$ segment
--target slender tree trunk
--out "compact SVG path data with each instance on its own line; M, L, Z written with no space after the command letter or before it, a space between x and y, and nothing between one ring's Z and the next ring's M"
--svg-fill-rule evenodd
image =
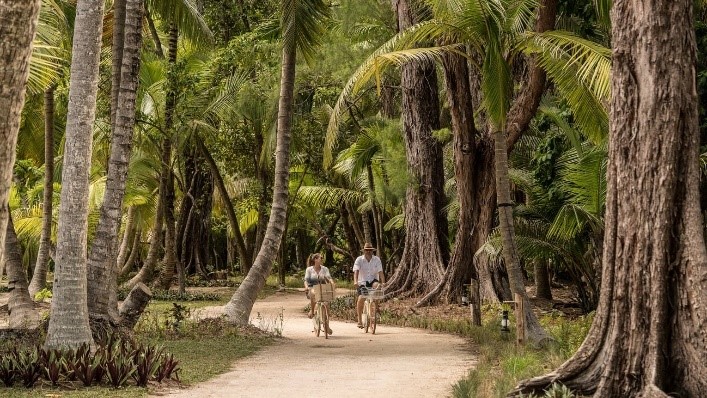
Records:
M0 0L0 67L0 132L0 248L4 248L5 237L9 215L8 210L8 196L12 180L12 174L16 154L15 150L25 95L25 87L28 77L30 56L32 52L32 43L35 33L41 0L30 1L24 0ZM2 252L0 252L0 262L2 262Z
M118 308L109 308L110 294L117 285L117 273L115 259L117 248L117 238L122 218L122 205L128 172L136 113L136 100L139 81L140 55L142 36L143 5L142 0L126 0L124 28L117 28L124 36L122 43L122 52L115 48L114 56L119 52L122 56L122 64L114 73L120 74L118 89L113 91L115 110L114 124L111 142L111 151L107 174L106 187L100 217L88 259L88 294L91 299L88 303L90 316L99 319L117 319Z
M169 188L167 185L168 180L171 176L171 140L169 137L174 109L176 102L176 96L175 89L170 81L166 97L165 112L165 133L167 136L163 139L158 206L155 215L155 224L151 236L150 246L146 260L138 273L129 281L124 286L132 290L138 282L149 284L153 280L160 250L162 243L162 231L167 204L167 191ZM168 45L168 64L170 68L174 66L176 62L177 56L178 32L173 26L170 30L170 39Z
M91 163L92 137L95 116L104 3L100 1L79 0L77 6L71 64L69 101L62 172L62 185L60 202L52 306L45 347L50 348L69 347L74 348L85 343L94 344L89 323L86 276L87 272L87 246L89 181L88 177Z
M110 111L111 131L113 134L117 124L116 121L122 77L121 70L123 63L123 52L125 44L125 34L127 0L114 0L113 5L113 21L112 44L112 57L111 80L111 106Z
M201 140L198 140L198 144L201 151L209 166L217 187L225 203L229 222L234 235L236 245L241 263L245 263L250 261L247 255L244 239L241 233L237 216L233 207L233 205L225 186L223 179L213 158Z
M536 297L545 299L552 300L552 295L550 281L550 277L548 263L544 261L539 260L534 263L534 273L536 289Z
M10 295L8 303L9 323L10 328L22 329L35 327L39 318L34 308L34 303L29 293L28 288L27 276L22 263L22 251L19 240L17 239L11 215L8 220L4 260L6 264L9 291Z
M53 191L54 167L54 85L44 92L44 103L45 111L44 115L45 139L45 166L44 179L43 202L42 229L36 261L32 278L29 287L29 292L31 297L46 287L46 283L49 255L49 251L51 244L51 230L53 222Z
M532 305L529 300L526 292L515 237L513 221L513 206L511 202L510 187L508 172L507 148L506 135L500 128L494 133L495 149L495 158L497 202L499 217L499 226L501 233L503 245L502 252L504 261L508 274L511 291L515 294L520 294L525 303L524 308L524 322L526 338L532 343L539 344L551 338L544 330L532 310Z
M149 30L155 45L155 52L159 59L165 59L165 56L162 47L161 41L153 20L146 3L145 5L144 11L145 13L145 17L147 21Z
M404 249L401 261L389 282L390 294L400 297L416 294L426 293L434 289L442 278L448 257L448 252L446 235L447 222L442 210L444 203L442 154L441 144L432 135L432 131L439 128L439 106L435 65L429 61L411 61L402 66L402 122L407 156L408 170L411 179L406 193L405 214L405 226L406 232ZM406 0L400 0L396 2L400 30L404 30L415 23L415 14Z
M695 62L695 34L693 26L692 0L659 0L637 6L631 1L614 1L612 11L612 95L604 247L600 302L591 328L586 339L575 355L552 373L520 384L517 391L538 391L553 382L560 382L582 394L599 397L668 396L701 397L707 388L707 260L699 202L699 141Z
M132 269L136 259L140 250L141 236L141 230L139 226L138 226L135 231L131 249L130 254L125 262L122 266L120 273L119 272L120 277L123 277L129 273Z
M125 226L123 235L121 241L116 262L116 266L121 270L129 254L129 250L132 246L131 245L136 227L135 224L136 210L135 206L130 206L128 210L127 218Z
M250 314L257 295L264 285L278 251L284 228L287 214L290 155L291 125L295 71L296 51L294 46L288 46L283 49L280 95L278 107L278 116L275 170L273 197L270 215L264 239L253 265L245 278L225 308L225 313L232 322L244 325L248 323Z

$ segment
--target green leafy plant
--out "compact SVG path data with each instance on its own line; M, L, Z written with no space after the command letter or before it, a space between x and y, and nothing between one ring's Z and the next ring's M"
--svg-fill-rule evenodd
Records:
M48 298L52 298L52 292L49 288L44 288L35 294L34 299L35 301L40 302Z
M0 379L6 387L12 387L15 378L17 374L17 360L18 354L16 348L0 358Z
M16 369L25 387L29 388L33 387L37 380L41 377L43 369L39 360L38 348L36 348L25 351L20 351L17 360L17 367Z
M143 387L147 386L147 384L157 373L160 364L158 361L162 354L163 349L152 346L145 347L141 345L136 350L132 360L135 366L135 371L132 375L137 385Z

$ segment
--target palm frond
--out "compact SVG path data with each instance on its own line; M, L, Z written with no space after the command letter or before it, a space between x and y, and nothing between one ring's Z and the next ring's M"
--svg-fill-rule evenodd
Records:
M180 33L182 33L189 39L194 42L208 45L213 43L213 35L203 17L198 11L197 7L193 0L146 0L147 5L152 12L158 16L161 20L174 23L177 27Z
M322 186L305 186L300 188L299 195L299 200L311 206L323 209L338 209L342 203L347 202L355 205L359 205L367 200L367 195L361 191L342 188Z
M296 48L302 55L307 62L311 63L315 55L316 49L322 42L326 32L326 24L330 17L330 9L326 2L322 0L285 0L281 2L281 27L283 44L284 48Z

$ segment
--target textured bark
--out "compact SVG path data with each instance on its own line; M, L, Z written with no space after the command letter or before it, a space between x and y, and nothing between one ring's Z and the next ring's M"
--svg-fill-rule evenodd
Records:
M119 72L120 76L118 80L119 86L117 92L111 92L115 96L113 104L116 108L111 143L111 151L108 166L105 192L101 208L99 220L89 254L87 279L88 287L88 294L91 299L88 303L90 317L107 318L110 312L117 316L117 307L109 309L110 294L117 284L117 273L115 260L117 248L117 239L122 217L122 205L125 189L131 152L136 113L136 103L140 65L140 52L142 44L142 36L143 4L142 0L126 0L124 29L116 29L125 36L122 41L122 52L115 48L114 57L119 53L123 56Z
M269 274L280 244L287 214L290 155L291 127L295 71L296 50L287 46L283 51L278 109L277 136L275 164L275 182L271 210L266 232L254 263L244 280L225 307L225 313L232 322L243 325L248 324L250 314L257 295L265 284L266 279Z
M610 117L610 136L602 278L599 306L587 338L574 356L553 373L521 383L516 391L538 391L553 382L560 382L582 394L600 397L639 396L667 396L700 397L707 389L707 261L699 201L699 140L692 2L687 0L648 1L640 7L629 1L614 1L612 11L612 40L613 54Z
M457 195L459 203L459 225L457 230L453 252L444 278L441 279L439 285L419 301L417 305L425 304L443 297L446 302L454 302L464 293L463 284L467 282L472 278L476 279L477 275L473 267L473 234L474 220L473 215L474 205L473 200L475 187L474 170L476 147L478 133L475 127L470 83L468 77L468 68L466 60L463 56L456 54L444 55L442 61L445 73L445 83L448 103L450 110L453 134L454 166Z
M5 250L4 259L8 277L9 299L8 303L9 321L9 327L17 329L31 328L36 326L39 319L38 313L34 309L34 303L29 293L27 277L25 270L22 263L22 250L15 231L11 215L8 219L6 242L4 246Z
M112 44L111 50L112 54L111 81L111 105L110 109L111 131L113 133L116 126L116 118L119 101L120 83L122 77L121 72L123 61L123 51L125 39L126 17L127 0L114 0L113 5L113 21Z
M436 287L443 275L448 256L446 229L447 222L442 210L444 204L442 155L441 144L432 135L432 131L439 128L439 103L437 91L437 79L434 63L427 61L411 61L402 66L402 121L406 150L410 182L407 189L405 207L405 224L406 234L403 254L400 262L389 282L389 290L391 295L402 297L429 292ZM406 0L395 1L400 30L404 30L415 23L415 14Z
M44 91L44 118L45 140L45 162L42 217L42 228L35 266L31 281L29 287L30 296L33 297L39 291L46 287L46 282L50 248L51 244L51 232L53 217L53 190L54 168L54 86L53 86Z
M552 296L550 280L549 268L547 262L541 261L536 261L534 265L534 274L536 290L536 297L545 299L552 300Z
M4 247L8 218L8 195L12 180L13 167L16 155L15 150L25 95L25 85L28 79L29 67L29 60L32 50L32 44L37 24L41 0L0 0L0 67L0 132L0 249ZM0 262L2 262L2 252L0 252Z
M65 137L64 159L62 169L62 185L60 201L52 304L49 324L45 346L49 348L69 347L74 348L85 343L93 344L89 320L87 297L86 267L88 205L93 125L95 120L96 100L99 76L99 64L104 3L99 1L78 0L75 20L70 78L69 104Z
M120 325L125 328L130 330L134 328L144 310L149 303L152 296L151 290L147 286L142 283L137 283L131 290L120 308Z

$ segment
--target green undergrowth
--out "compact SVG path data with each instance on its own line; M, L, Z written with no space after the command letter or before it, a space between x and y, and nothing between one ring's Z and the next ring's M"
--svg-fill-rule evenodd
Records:
M174 381L160 385L149 384L147 388L132 385L116 389L106 386L81 388L80 383L66 381L60 382L57 388L46 382L37 383L33 389L27 389L18 384L11 388L2 387L0 382L0 398L11 397L62 397L72 398L115 397L122 398L145 397L151 394L160 394L170 389L182 387L205 381L230 369L234 361L252 354L274 341L276 333L266 333L252 326L240 327L227 323L224 317L204 319L192 316L192 312L207 306L216 305L213 301L200 301L183 303L161 302L157 301L150 304L135 328L133 338L139 343L163 347L165 352L173 355L179 362L178 382ZM44 336L34 336L30 339L24 339L15 345L25 346L44 340Z

